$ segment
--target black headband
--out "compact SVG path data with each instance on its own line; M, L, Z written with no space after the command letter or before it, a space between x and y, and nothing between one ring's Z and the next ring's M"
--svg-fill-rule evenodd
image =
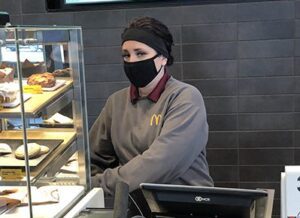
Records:
M161 54L165 57L168 58L169 56L169 52L168 52L164 41L160 37L149 31L143 30L145 29L132 28L128 28L122 35L122 44L126 41L132 40L141 42L148 45L149 46L155 50L156 50L157 53Z

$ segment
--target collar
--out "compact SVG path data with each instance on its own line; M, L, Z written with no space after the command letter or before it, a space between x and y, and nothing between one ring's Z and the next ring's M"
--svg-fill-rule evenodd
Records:
M167 73L164 73L163 77L161 79L158 83L157 85L147 97L150 100L155 103L156 103L164 90L167 82L171 76ZM132 104L134 104L138 101L139 97L139 95L138 88L131 84L130 89L130 97Z

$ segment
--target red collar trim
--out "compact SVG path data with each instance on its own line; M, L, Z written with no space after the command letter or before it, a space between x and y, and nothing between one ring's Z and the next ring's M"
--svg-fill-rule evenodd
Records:
M164 73L163 77L161 79L158 83L157 85L147 97L150 100L156 103L164 90L167 82L171 76L167 73ZM130 89L130 97L132 104L134 104L138 101L139 97L139 95L138 88L131 84Z

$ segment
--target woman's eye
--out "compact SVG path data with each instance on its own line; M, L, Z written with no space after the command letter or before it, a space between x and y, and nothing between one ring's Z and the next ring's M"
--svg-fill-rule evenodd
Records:
M130 56L129 54L122 54L122 58L125 60L128 60Z
M146 55L146 53L144 52L138 52L135 54L139 57Z

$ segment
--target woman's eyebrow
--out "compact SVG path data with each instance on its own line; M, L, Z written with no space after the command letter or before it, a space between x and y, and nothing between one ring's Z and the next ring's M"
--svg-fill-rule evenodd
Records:
M137 48L133 49L133 52L146 52L144 49L140 48ZM131 52L127 49L122 49L122 52L125 53L129 53Z
M137 51L144 51L144 49L138 48L137 48L133 50L136 52Z

